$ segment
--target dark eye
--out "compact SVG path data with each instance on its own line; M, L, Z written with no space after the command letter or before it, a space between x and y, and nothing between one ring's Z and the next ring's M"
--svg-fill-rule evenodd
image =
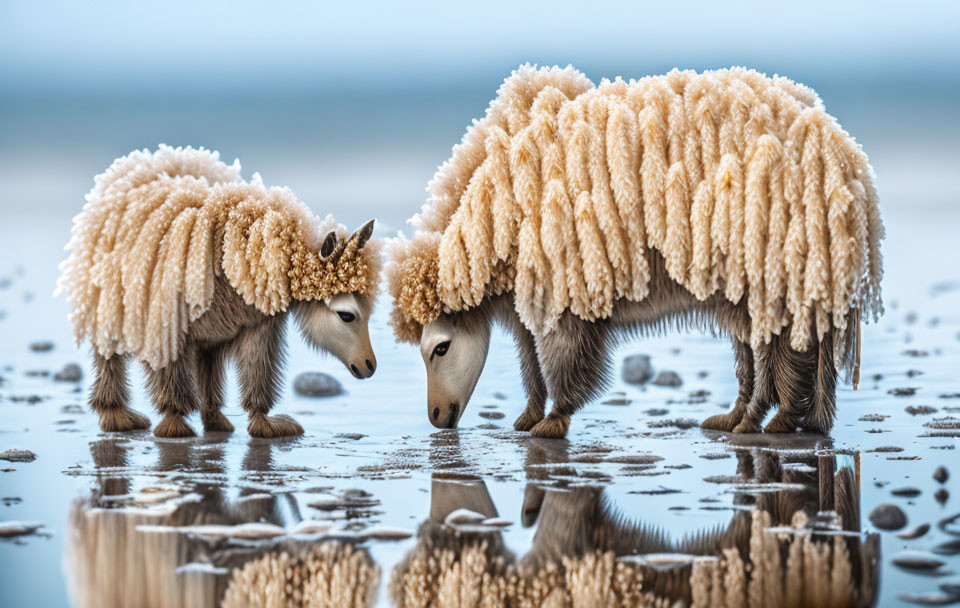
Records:
M451 342L450 341L446 341L441 343L436 346L433 352L434 355L442 357L447 353Z
M355 315L351 313L347 312L342 312L338 311L337 313L341 320L348 323L355 320Z

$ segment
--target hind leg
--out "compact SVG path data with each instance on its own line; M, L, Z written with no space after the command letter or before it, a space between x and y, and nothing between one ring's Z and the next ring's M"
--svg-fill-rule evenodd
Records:
M828 434L832 428L836 414L836 387L838 375L833 357L833 337L832 332L828 332L820 343L818 349L817 363L812 394L813 398L809 410L800 422L803 429L814 433Z
M602 321L587 322L577 318L567 310L554 330L539 339L537 346L538 357L549 395L554 402L550 414L531 429L532 436L551 438L562 438L566 436L571 416L586 403L599 395L610 381L610 357L605 347L606 339L606 323Z
M778 404L778 412L765 427L763 432L774 433L788 433L796 431L800 419L807 409L812 388L811 379L816 371L816 352L802 353L791 348L785 332L780 336L775 337L771 343L773 363L773 377Z
M271 417L267 415L279 397L282 380L282 369L285 361L284 342L285 325L282 318L270 317L254 327L245 330L238 339L235 348L240 374L242 405L248 416L248 432L252 437L269 438L303 434L303 429L298 423L288 416L283 415Z
M544 418L547 389L537 358L535 341L531 332L518 323L514 331L521 367L521 372L523 383L528 399L525 409L515 422L513 427L518 431L528 431Z
M201 418L205 432L234 432L234 427L224 415L221 410L223 403L224 379L224 355L223 348L199 349L197 355L197 380L202 401L201 410Z
M732 410L726 414L714 415L705 420L701 424L701 428L729 432L733 430L741 421L752 396L754 388L754 369L753 354L749 345L742 341L734 339L735 371L739 384L738 395Z
M107 432L122 432L149 429L150 420L144 415L131 409L129 405L130 398L127 377L127 355L115 355L108 359L94 352L94 361L96 372L96 378L93 385L90 400L91 409L99 414L99 425L101 430Z
M168 438L187 437L195 437L195 432L185 420L186 416L199 409L199 398L196 377L196 347L188 342L183 349L178 359L158 370L151 369L147 365L148 386L156 408L164 417L154 430L155 436Z
M763 344L753 350L754 374L754 389L749 402L745 408L742 420L733 429L733 433L752 433L761 432L760 424L774 401L775 397L773 382L773 359L770 344Z

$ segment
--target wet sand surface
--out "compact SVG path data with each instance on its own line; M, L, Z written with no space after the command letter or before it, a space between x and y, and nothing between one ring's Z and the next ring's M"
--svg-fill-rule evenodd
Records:
M416 348L395 344L386 323L389 303L382 298L370 327L379 369L371 380L358 382L336 361L316 355L291 331L286 394L274 411L294 416L307 432L297 440L251 440L231 382L225 411L238 431L188 440L160 440L147 433L101 434L85 400L91 376L86 349L73 346L64 300L50 297L73 211L12 207L0 225L0 450L27 450L0 461L0 586L3 605L259 605L270 599L317 600L319 605L468 605L480 593L492 605L627 605L667 598L700 605L919 605L960 601L960 378L960 251L955 234L960 221L955 192L921 179L924 196L941 198L913 207L911 176L938 175L936 166L919 171L909 155L886 148L874 153L886 226L884 297L888 311L880 323L864 327L861 387L838 389L838 419L831 436L739 436L701 431L696 423L727 408L737 392L730 347L710 336L676 334L633 342L616 352L617 370L608 394L575 415L567 441L534 440L511 429L525 402L510 339L496 331L484 373L458 430L437 431L426 420L424 369ZM675 371L681 386L626 383L619 368L625 356L649 354L654 373ZM338 379L345 393L325 398L299 397L292 389L297 373L323 371ZM156 421L137 372L132 374L134 407ZM414 207L408 204L380 218L395 229ZM358 226L367 211L348 211L340 220ZM433 152L413 164L436 164ZM79 364L80 381L66 365Z

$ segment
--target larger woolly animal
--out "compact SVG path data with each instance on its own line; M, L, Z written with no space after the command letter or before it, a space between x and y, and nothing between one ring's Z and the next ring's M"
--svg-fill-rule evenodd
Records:
M281 386L287 311L292 311L307 342L338 357L358 379L371 376L376 366L367 327L378 279L379 253L369 242L373 226L372 220L351 236L329 216L322 222L286 188L265 188L258 175L249 183L240 178L240 164L225 165L214 151L162 146L155 152L137 151L115 161L97 180L82 211L75 219L58 289L64 291L73 307L71 317L77 341L91 341L97 374L90 402L106 432L149 428L149 419L130 409L125 365L130 355L144 362L155 406L165 419L154 429L157 436L190 436L194 433L183 417L199 409L207 431L233 431L231 423L222 415L224 357L235 356L241 377L242 405L248 415L250 435L268 437L302 433L302 428L287 416L267 417Z
M834 418L836 367L855 368L860 316L876 318L882 311L880 295L882 228L870 164L861 149L825 110L815 92L799 84L740 68L705 72L679 71L628 82L618 79L595 86L576 69L521 67L505 81L483 119L474 123L428 187L432 197L413 221L418 235L393 247L389 286L395 302L392 321L398 339L419 344L428 370L428 416L437 427L456 426L484 365L491 321L500 321L515 333L529 402L514 427L546 438L566 435L570 415L603 391L609 372L609 348L617 336L658 332L670 325L702 327L733 338L741 392L731 413L705 420L704 427L741 432L756 431L772 403L781 405L769 431L830 430ZM553 412L544 420L546 396L553 399Z

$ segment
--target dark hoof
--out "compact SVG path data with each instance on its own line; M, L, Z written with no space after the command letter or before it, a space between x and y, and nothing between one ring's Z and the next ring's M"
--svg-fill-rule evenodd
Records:
M301 435L304 433L302 426L289 416L281 415L270 417L261 414L253 416L250 420L248 427L248 431L251 437L262 438L272 438Z
M217 411L208 416L202 416L204 431L209 433L218 432L232 433L235 429L234 426L221 411Z
M538 423L543 419L543 413L538 416L526 409L516 420L513 425L515 430L523 432L529 431Z
M177 415L168 415L155 427L154 434L156 437L167 438L182 438L195 437L196 434L192 427L187 423L183 416Z
M721 431L724 432L731 432L737 425L740 421L740 418L734 416L729 413L726 414L714 415L703 421L700 425L701 429Z
M99 416L99 425L101 430L105 432L125 432L150 429L150 421L148 417L125 406L109 409L101 412Z
M555 415L551 414L536 424L530 431L532 436L537 437L555 439L560 439L566 436L569 426L569 417Z

